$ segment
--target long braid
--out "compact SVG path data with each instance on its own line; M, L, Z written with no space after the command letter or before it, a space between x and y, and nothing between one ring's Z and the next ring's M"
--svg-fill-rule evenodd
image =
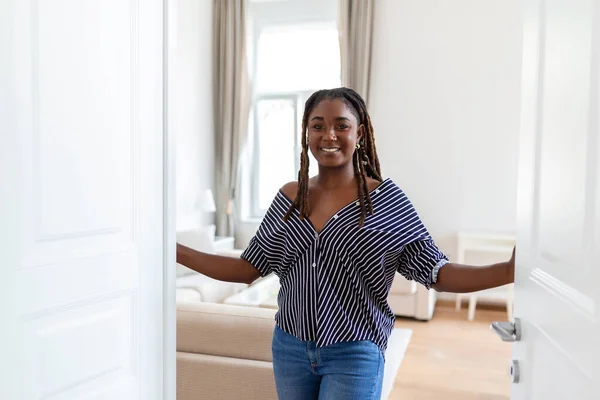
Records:
M375 142L374 140L372 123L369 115L367 115L367 119L369 128L371 135L366 135L366 149L368 158L374 163L366 165L371 169L371 173L374 178L382 182L380 163L377 155Z
M358 199L361 212L359 223L360 228L364 225L368 213L373 215L374 211L368 188L367 178L383 181L374 138L374 130L364 100L354 90L347 88L338 88L329 90L321 90L313 94L306 102L302 122L302 143L301 164L298 176L298 190L297 194L284 218L286 222L293 213L294 209L298 209L301 219L309 217L311 212L309 201L309 181L308 174L309 166L307 129L309 116L315 106L325 99L342 99L356 114L359 124L364 126L364 134L353 157L353 163L355 175L357 182Z
M355 174L356 179L357 177L358 185L357 185L359 204L361 209L361 213L359 222L359 226L362 227L363 226L367 216L367 210L372 216L373 212L373 207L369 192L367 180L367 176L365 168L360 166L364 164L360 158L359 151L356 151L353 159Z
M359 153L360 152L356 151L353 157L353 161L355 176L358 182L357 188L358 194L359 205L361 209L361 213L359 222L359 226L363 227L366 217L365 196L369 190L365 190L365 181L363 173L361 171L361 164L362 162L359 158Z
M299 180L298 193L301 199L299 202L297 197L296 201L301 215L310 215L311 211L309 201L308 202L309 183L308 179L309 163L308 150L307 135L303 133L302 142L301 164L299 174ZM307 132L306 131L306 121L303 120L302 125L302 132Z

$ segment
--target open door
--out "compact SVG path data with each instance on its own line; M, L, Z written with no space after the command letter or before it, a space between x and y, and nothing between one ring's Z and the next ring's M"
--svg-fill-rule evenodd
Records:
M513 354L511 400L593 400L600 399L600 244L600 164L599 103L600 0L525 0L523 50L522 117L520 149L517 254L514 324L497 323L492 326L506 341L514 341Z
M166 296L163 288L167 246L164 179L163 74L164 1L160 0L47 1L29 0L6 0L0 4L0 75L3 83L1 91L0 200L0 336L0 399L62 399L164 399L164 368L172 368L165 344L163 319L169 316L163 312Z

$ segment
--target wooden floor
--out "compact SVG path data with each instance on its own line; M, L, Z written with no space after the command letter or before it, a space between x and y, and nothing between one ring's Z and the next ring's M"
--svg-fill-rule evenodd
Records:
M426 322L397 318L396 327L413 329L413 333L404 359L400 368L390 400L508 400L510 387L508 368L511 357L511 344L501 341L489 328L491 321L503 321L507 319L506 313L499 310L477 309L474 322L467 321L467 312L464 306L461 312L456 312L453 306L446 303L437 306L433 320Z

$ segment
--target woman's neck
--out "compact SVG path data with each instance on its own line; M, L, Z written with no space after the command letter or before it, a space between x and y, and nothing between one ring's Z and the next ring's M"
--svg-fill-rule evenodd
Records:
M324 189L333 189L341 187L346 187L350 185L354 185L356 180L353 165L351 165L340 168L328 168L319 166L319 172L314 181L317 185Z

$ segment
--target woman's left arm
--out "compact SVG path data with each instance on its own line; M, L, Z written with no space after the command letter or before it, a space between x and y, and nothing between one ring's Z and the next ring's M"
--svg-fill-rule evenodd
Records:
M508 284L514 282L515 258L515 250L513 249L512 257L509 261L487 266L471 266L452 263L449 263L440 268L436 283L431 286L438 292L467 293L496 287Z

